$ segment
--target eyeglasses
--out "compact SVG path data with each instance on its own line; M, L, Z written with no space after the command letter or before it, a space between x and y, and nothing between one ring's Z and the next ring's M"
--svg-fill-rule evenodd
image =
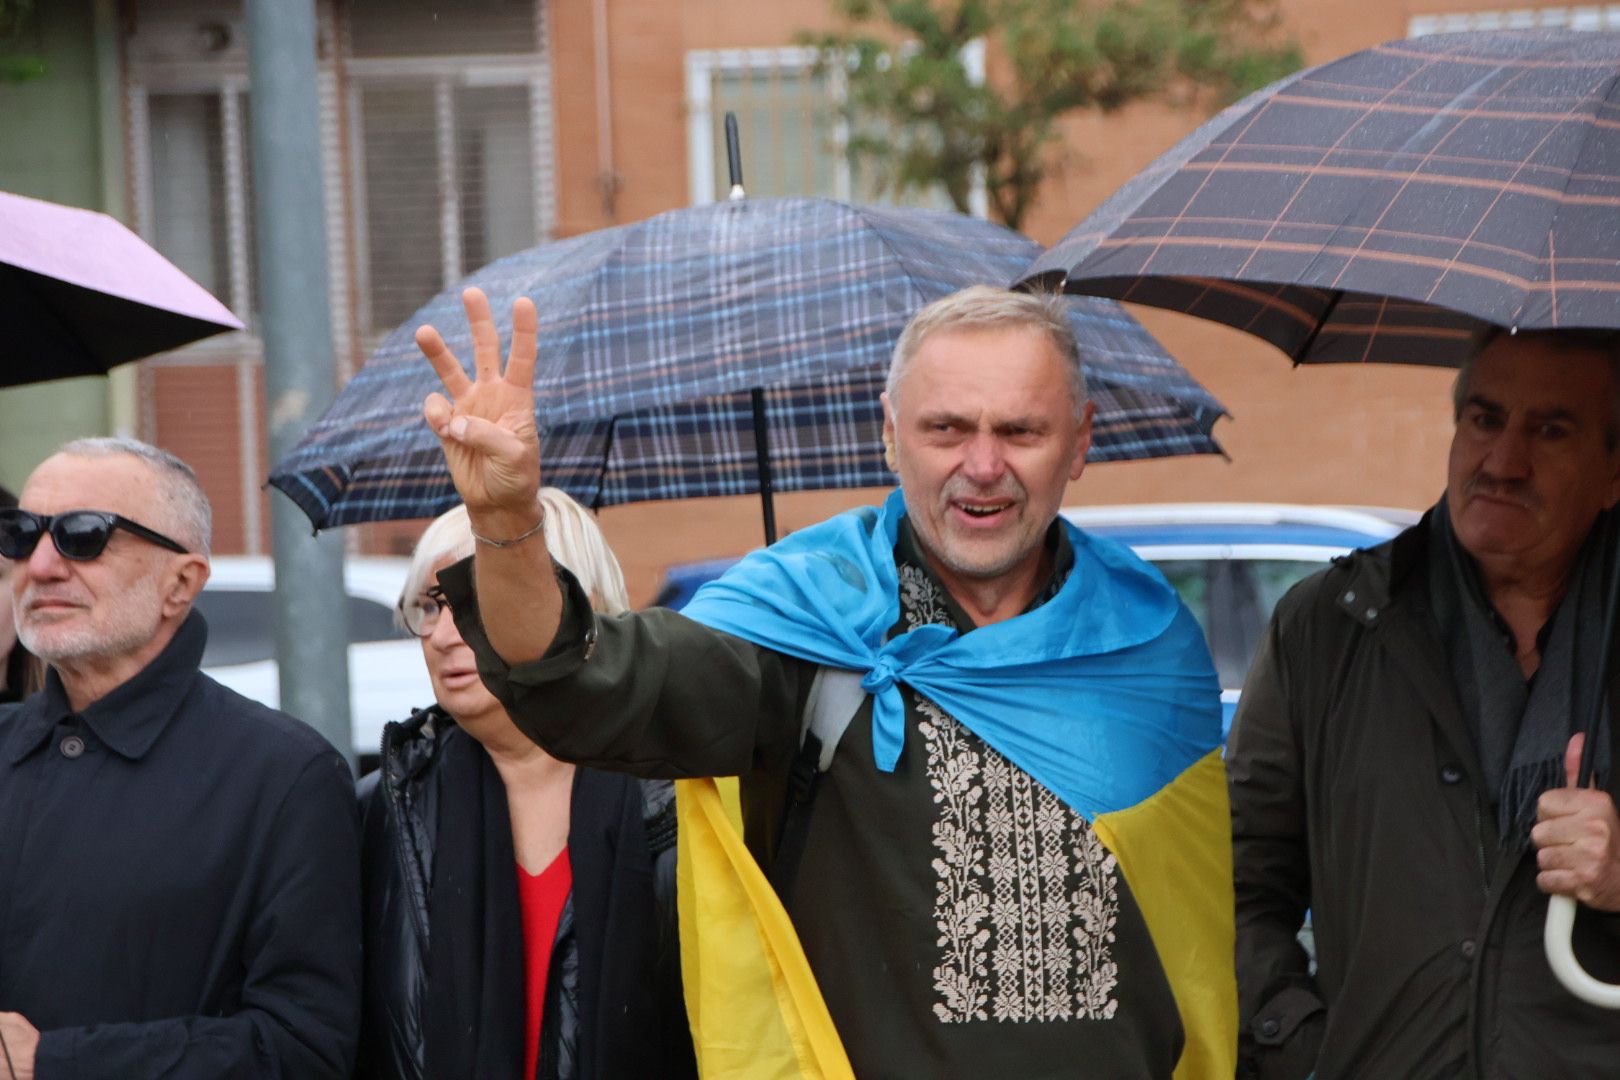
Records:
M449 606L442 588L436 585L430 587L420 596L400 608L401 619L408 631L421 638L430 637L434 632L442 614L448 611Z
M0 556L15 560L25 560L31 556L41 538L48 532L60 556L71 561L92 561L102 554L116 529L123 529L149 542L183 555L188 550L176 541L119 514L95 510L73 510L55 515L44 515L16 508L0 509Z

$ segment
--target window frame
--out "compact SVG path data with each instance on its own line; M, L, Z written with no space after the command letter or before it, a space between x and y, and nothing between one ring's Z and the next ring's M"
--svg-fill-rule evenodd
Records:
M1534 8L1507 8L1412 15L1408 24L1408 36L1413 38L1445 33L1509 29L1564 28L1589 31L1602 30L1620 30L1620 4L1580 5Z
M687 113L689 205L703 205L717 201L712 134L714 127L713 81L716 74L748 75L776 71L806 74L818 63L820 52L807 46L688 50L685 59ZM847 75L842 65L830 64L827 68L828 106L833 109L833 198L846 202L852 199L853 178L848 155L849 125L842 111L848 95ZM976 84L982 85L986 77L986 43L981 39L970 44L961 54L968 76ZM987 219L989 212L988 194L981 174L976 173L970 195L971 215Z
M455 92L459 89L522 88L528 91L528 126L532 167L531 206L536 244L552 239L555 226L554 170L551 166L549 61L535 53L396 57L349 58L345 65L345 104L349 125L348 144L353 236L353 264L356 328L363 348L369 353L387 335L388 329L372 330L372 272L369 241L369 196L365 166L365 119L361 98L366 91L394 87L431 90L435 100L434 150L439 192L440 288L449 288L471 271L462 265L462 203L457 174Z

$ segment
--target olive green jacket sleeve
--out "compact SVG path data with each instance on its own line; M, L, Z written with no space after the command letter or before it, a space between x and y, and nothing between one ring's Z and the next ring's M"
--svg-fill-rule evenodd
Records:
M482 679L524 733L556 757L584 765L650 777L728 776L787 766L797 745L800 707L814 667L660 608L608 617L594 615L579 584L565 568L556 568L564 599L562 619L550 650L538 660L509 667L494 651L483 629L472 579L471 558L440 571L439 578L461 635L474 651Z

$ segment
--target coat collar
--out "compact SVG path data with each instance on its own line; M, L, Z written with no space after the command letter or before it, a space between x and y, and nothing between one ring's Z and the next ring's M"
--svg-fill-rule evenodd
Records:
M19 726L8 755L11 764L19 763L47 740L56 724L80 716L99 741L127 760L141 760L163 733L190 692L199 668L207 638L207 625L199 612L192 611L163 651L145 669L75 715L56 670L48 670L44 689L19 707L16 719Z
M1348 573L1336 599L1338 606L1359 623L1371 628L1399 596L1402 603L1413 601L1426 611L1427 596L1408 594L1404 587L1413 574L1424 566L1428 544L1430 518L1437 510L1432 506L1418 522L1382 544L1344 557Z

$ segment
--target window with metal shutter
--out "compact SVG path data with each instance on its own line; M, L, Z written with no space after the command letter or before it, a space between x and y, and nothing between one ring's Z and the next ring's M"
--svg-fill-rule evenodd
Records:
M356 370L379 339L434 294L485 263L549 237L555 213L550 74L542 0L317 0L321 125L334 342L340 374ZM239 314L249 331L212 338L142 364L142 433L189 459L208 458L205 483L223 528L222 552L266 549L263 475L261 344L257 338L257 268L254 261L246 36L242 0L127 0L123 13L128 162L136 230ZM155 374L171 364L210 374L191 380Z
M539 4L494 0L452 6L425 0L355 0L344 8L352 57L347 66L358 166L355 189L366 242L358 249L362 332L375 339L393 330L434 294L491 261L533 245L549 231L549 192L539 182L548 171L539 132L550 130L539 110L549 101L549 71L541 47Z

